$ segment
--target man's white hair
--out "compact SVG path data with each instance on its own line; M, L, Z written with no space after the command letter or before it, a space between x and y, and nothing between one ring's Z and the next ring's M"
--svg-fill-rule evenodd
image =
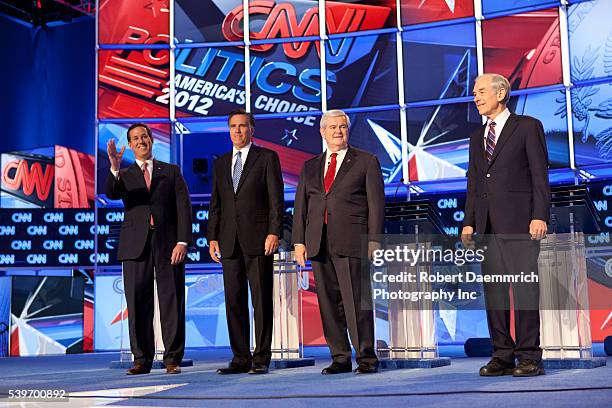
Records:
M325 129L327 124L327 119L331 117L338 117L342 116L346 117L347 125L350 129L350 119L348 115L343 111L338 109L334 109L328 111L323 114L320 120L320 127L321 129Z
M506 93L505 98L500 102L506 105L510 98L511 91L511 87L508 79L503 76L499 74L493 73L484 73L486 74L479 75L476 79L476 81L481 78L485 78L486 77L491 78L492 85L495 92L497 92L501 89L505 89Z

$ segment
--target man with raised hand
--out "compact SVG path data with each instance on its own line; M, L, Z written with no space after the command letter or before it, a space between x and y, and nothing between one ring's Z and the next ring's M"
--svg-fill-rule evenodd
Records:
M185 267L184 263L188 245L192 239L192 223L191 204L187 186L178 166L156 160L151 153L154 141L150 127L139 122L129 127L127 134L128 144L136 159L132 165L123 169L119 168L126 148L117 151L114 139L110 139L106 148L111 166L106 182L106 194L111 199L121 199L124 204L125 217L121 228L117 260L122 261L124 289L127 303L130 341L131 350L134 357L134 366L127 371L128 375L146 374L150 372L155 354L155 345L153 325L154 303L154 279L157 286L164 353L163 360L168 374L178 374L184 353L185 341Z

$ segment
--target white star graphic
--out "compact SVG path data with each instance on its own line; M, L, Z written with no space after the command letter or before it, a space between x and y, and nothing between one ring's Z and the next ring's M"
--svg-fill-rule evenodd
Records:
M454 14L455 6L455 0L445 0L446 3L450 11ZM422 0L418 7L419 8L423 7L421 6L428 0Z

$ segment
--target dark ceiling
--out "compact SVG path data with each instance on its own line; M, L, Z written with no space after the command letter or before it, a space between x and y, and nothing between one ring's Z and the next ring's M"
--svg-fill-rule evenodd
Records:
M0 0L0 12L18 19L35 26L43 26L49 23L56 22L70 22L76 18L84 16L95 16L95 0Z

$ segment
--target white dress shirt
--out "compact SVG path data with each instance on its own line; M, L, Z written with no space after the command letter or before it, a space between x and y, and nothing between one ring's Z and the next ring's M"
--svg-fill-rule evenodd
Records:
M492 121L495 122L495 143L497 143L499 137L507 120L511 114L508 108L507 108L499 114L493 119L488 119L485 127L483 143L486 150L486 143L488 135L489 130L489 126Z

